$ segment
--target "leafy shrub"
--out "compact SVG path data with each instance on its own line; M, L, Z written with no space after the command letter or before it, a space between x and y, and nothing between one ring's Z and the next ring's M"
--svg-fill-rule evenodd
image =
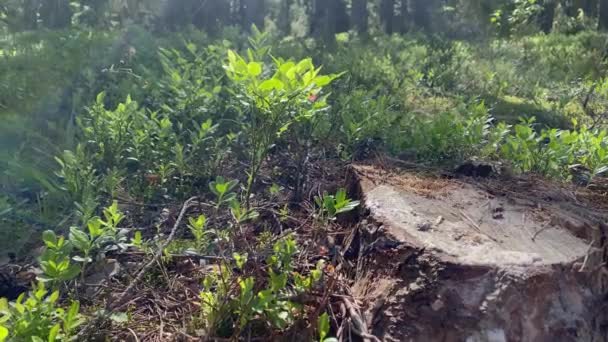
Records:
M71 341L75 335L75 331L83 321L83 317L79 313L79 302L73 301L67 310L62 308L58 304L60 293L56 291L49 294L43 283L38 283L35 289L27 297L24 293L13 303L9 303L4 299L0 299L0 341L7 339L11 341Z
M326 100L321 94L322 89L333 81L339 75L320 75L320 68L316 68L310 58L296 62L288 60L274 59L274 67L265 69L263 58L268 58L268 47L259 46L261 42L251 41L259 47L255 50L248 50L247 59L232 51L228 51L228 60L225 69L230 79L238 85L238 98L244 106L245 119L242 129L247 141L249 165L247 188L245 198L248 206L252 188L264 160L272 147L284 133L288 131L290 126L307 122L313 119L315 115L327 107ZM259 36L257 40L262 41L263 36Z
M292 324L300 312L300 305L290 301L289 297L310 291L321 278L323 274L323 264L319 263L316 268L312 270L309 276L304 276L294 271L293 256L297 251L296 242L291 236L278 241L273 247L273 252L267 260L267 279L248 277L244 278L232 273L233 266L226 264L220 264L215 272L207 276L203 281L204 289L200 294L201 302L201 315L200 322L209 336L237 336L251 323L261 319L270 323L273 327L281 330ZM247 260L247 255L234 254L235 266L241 272L245 271Z
M519 172L533 172L552 177L567 179L571 176L568 168L579 163L589 171L589 182L595 176L605 173L608 169L608 145L607 132L603 130L590 131L584 127L576 131L552 129L542 129L539 133L534 126L534 119L524 120L519 124L514 126L513 133L506 137L505 143L502 147L502 157L511 162Z

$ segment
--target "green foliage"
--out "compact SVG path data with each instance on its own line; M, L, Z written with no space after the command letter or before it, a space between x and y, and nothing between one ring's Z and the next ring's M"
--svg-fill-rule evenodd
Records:
M205 251L208 247L210 243L208 236L208 232L205 231L206 222L207 220L205 216L201 214L197 218L191 217L189 219L189 224L188 226L190 230L194 237L196 248L196 250L200 252Z
M237 194L233 191L239 183L238 180L233 180L229 181L224 179L222 176L218 176L215 181L209 182L209 188L216 197L216 209L219 209L222 205L233 202L236 198Z
M51 10L45 3L28 11L23 0L0 4L0 111L5 121L0 130L0 218L7 228L0 241L26 240L29 234L56 227L71 227L67 239L50 230L42 233L46 249L40 258L41 280L53 287L80 284L75 278L108 252L133 246L149 254L162 240L145 241L139 230L129 240L120 226L126 220L113 198L133 204L133 223L150 207L166 208L195 193L213 200L214 216L199 215L188 219L189 234L170 243L164 255L187 251L202 255L216 254L220 260L203 280L199 323L206 335L237 338L263 328L281 332L309 317L293 297L313 291L323 277L323 263L302 271L293 262L299 248L293 237L276 240L265 218L277 208L279 225L292 221L289 210L306 197L310 164L323 165L325 159L359 160L387 153L417 162L448 166L473 157L504 160L520 172L533 172L560 179L571 178L573 167L587 171L587 183L608 173L608 145L605 125L608 106L608 83L605 73L605 34L591 29L594 18L563 3L556 8L552 35L537 32L551 2L528 0L454 1L437 6L422 0L401 8L392 29L409 34L382 35L375 27L368 32L328 32L332 26L313 13L326 5L320 0L310 17L305 13L306 1L275 9L277 2L269 2L268 23L279 13L298 11L299 32L310 31L324 39L307 38L305 33L279 38L253 27L248 50L239 28L216 27L233 19L225 1L188 2L161 13L158 1L73 2L68 11ZM44 318L0 319L0 341L40 330L40 339L69 339L73 334L72 323L64 325L61 311L50 314L59 297L55 293L20 302ZM317 226L323 226L359 206L342 190L315 198ZM324 314L305 324L317 325L319 341L331 341L329 316ZM292 195L291 202L256 208L265 196L254 186L262 179L273 203ZM384 14L371 5L368 15L388 29ZM500 32L497 38L488 28L488 16ZM329 18L346 10L326 7ZM280 31L289 34L291 25L282 24ZM191 23L210 32L183 27ZM243 12L240 22L255 21ZM518 116L538 118L517 122ZM206 18L204 13L218 13L216 18ZM407 15L412 22L398 22Z
M330 328L330 321L329 316L326 312L319 316L317 324L317 328L319 335L319 342L333 342L337 341L337 339L329 337L326 336L328 335Z
M304 59L298 62L273 57L274 66L266 65L263 59L268 57L269 49L263 45L264 35L259 34L252 39L252 45L257 49L247 51L246 58L233 51L229 50L227 63L225 67L227 75L237 86L237 97L242 105L246 120L241 128L247 140L248 148L249 170L245 199L248 207L252 188L264 160L273 146L289 129L293 124L302 124L313 119L320 112L327 108L326 99L321 95L321 91L340 75L320 75L320 68L316 68L310 58Z
M58 283L70 280L76 277L80 272L80 266L71 263L71 254L73 250L73 246L70 242L65 240L62 236L58 237L53 231L45 231L42 235L46 248L39 260L41 270L43 271L43 276L39 276L40 281Z
M83 319L79 312L80 304L74 300L68 309L61 308L58 302L60 295L58 291L50 293L41 281L29 295L23 294L14 302L9 303L6 299L0 299L0 335L0 340L21 341L72 341L78 326L82 324Z
M230 324L232 336L237 336L248 324L261 319L269 323L277 329L281 330L286 328L293 323L299 310L299 305L287 299L292 295L308 292L319 282L322 276L323 263L319 263L308 276L301 275L293 270L293 258L297 251L296 242L291 236L278 241L273 247L273 253L267 260L267 279L257 279L253 277L242 277L232 273L230 266L225 264L220 265L217 271L207 276L203 282L204 289L201 293L201 320L206 330L210 335L221 334L220 328ZM246 271L248 258L247 254L233 253L236 268L242 272ZM233 293L230 284L234 282L239 290Z
M74 227L70 228L69 239L65 240L62 236L58 237L53 231L45 231L42 236L46 248L40 259L40 264L43 274L39 279L46 282L52 282L56 284L74 279L80 273L84 278L86 271L86 266L90 263L105 256L107 252L118 249L127 249L127 239L125 234L119 230L118 226L125 216L119 211L117 203L113 201L113 204L103 210L105 220L99 217L94 217L88 220L86 224L87 231ZM72 264L71 260L82 264L82 267Z
M608 170L608 143L607 132L603 130L591 131L584 127L577 130L542 129L540 132L534 128L534 119L524 120L519 124L514 126L512 134L506 136L505 144L501 148L502 156L513 164L518 172L533 172L552 177L568 179L570 175L569 168L574 165L581 165L589 171L589 182L596 176L603 174Z
M331 220L335 220L338 214L349 212L359 206L360 202L348 199L345 189L339 189L334 196L324 192L323 196L316 196L315 201L318 207L319 207L317 217L320 221Z
M70 228L69 240L79 254L71 258L75 261L82 263L82 268L81 273L83 277L85 276L86 266L93 261L104 257L107 252L118 249L123 250L127 248L127 237L119 230L118 225L125 217L118 209L117 202L113 202L111 206L103 210L105 221L99 217L94 217L88 220L87 225L88 233L76 227Z

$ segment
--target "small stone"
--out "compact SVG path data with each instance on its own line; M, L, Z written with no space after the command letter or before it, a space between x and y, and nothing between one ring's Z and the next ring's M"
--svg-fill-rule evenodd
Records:
M431 230L433 226L430 222L425 222L421 223L418 223L416 226L417 230L424 232Z
M444 307L444 303L441 299L437 299L432 303L431 307L434 311L438 311L442 309Z

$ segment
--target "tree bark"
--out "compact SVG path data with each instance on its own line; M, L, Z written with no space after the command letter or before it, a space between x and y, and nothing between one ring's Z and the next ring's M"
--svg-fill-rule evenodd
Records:
M394 31L394 14L395 0L381 0L380 9L380 18L385 34L392 34Z
M597 17L598 11L598 1L596 0L584 0L583 7L582 7L588 17Z
M335 34L334 33L347 31L349 27L349 20L346 11L346 6L342 0L314 0L312 3L310 25L310 33L312 36L321 38L326 41L332 40Z
M45 27L53 29L59 29L68 27L71 23L72 11L70 7L69 0L46 0L42 2L40 10L40 15L43 23Z
M248 30L251 28L251 25L256 25L261 31L264 27L265 1L263 0L241 0L241 16L243 21L242 24L243 29Z
M38 24L37 23L37 18L38 12L40 5L38 0L27 0L24 2L23 13L23 28L26 30L33 30L37 29Z
M409 29L409 24L411 17L409 11L408 4L408 0L399 0L399 13L397 21L399 33L406 33Z
M550 0L545 2L543 5L543 9L538 18L540 28L543 32L547 34L551 32L553 25L555 15L556 5L557 4L553 1Z
M280 5L278 23L279 28L281 32L285 35L289 35L291 32L291 17L290 19L291 12L291 8L293 0L282 0Z
M430 11L431 5L429 2L432 0L412 0L411 2L413 22L417 27L426 31L430 30L431 26L430 19Z
M368 19L369 15L367 7L367 0L352 0L352 8L351 19L353 26L359 33L363 35L367 34L368 28Z
M599 21L598 26L599 30L604 31L608 31L608 0L600 0L599 3Z

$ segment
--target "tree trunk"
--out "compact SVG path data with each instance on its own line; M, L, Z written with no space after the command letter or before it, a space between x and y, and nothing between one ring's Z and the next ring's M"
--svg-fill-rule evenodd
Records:
M71 24L72 12L70 5L69 0L44 0L42 4L40 11L40 15L43 23L45 27L53 29L59 29L68 27Z
M409 11L408 4L408 0L399 0L399 13L397 21L398 29L400 33L406 33L409 29L409 24L411 17Z
M597 16L597 0L579 0L581 4L580 3L580 8L582 8L585 13L585 15L589 17L593 17Z
M281 32L285 35L289 35L291 32L291 17L290 19L292 0L282 0L280 5L278 23L279 28Z
M330 28L332 35L336 33L349 31L350 27L350 23L349 18L347 12L346 5L343 0L333 0L329 2L329 14L327 19L329 20L328 25Z
M367 0L352 0L352 7L351 20L352 24L359 34L363 35L367 34L368 28L368 18L369 16L367 8Z
M230 23L230 3L224 0L208 0L196 5L192 14L193 18L192 21L193 25L208 32L212 35L218 34L223 26Z
M241 0L241 16L243 21L242 24L243 29L248 30L251 28L251 25L256 25L261 31L264 27L265 1L263 0Z
M545 2L543 5L543 9L539 15L538 21L540 28L543 32L547 34L551 32L553 25L556 7L556 3L550 0Z
M327 8L327 0L312 0L310 10L310 29L309 31L311 36L316 37L322 37L327 30L326 26Z
M597 0L573 0L573 2L567 7L566 12L569 16L574 17L578 16L578 11L582 9L587 17L595 17L597 14L597 4L598 6Z
M412 0L411 2L413 22L417 27L426 31L430 30L431 26L430 19L430 12L431 4L429 4L430 0Z
M394 31L394 14L395 0L381 0L380 9L380 19L383 27L386 34L392 34Z
M26 30L33 30L37 29L37 19L38 12L40 5L38 0L27 0L24 2L23 13L23 28Z
M608 0L600 0L599 3L599 21L598 28L603 31L608 31Z
M333 40L335 33L347 31L349 27L349 21L345 4L342 0L314 0L312 3L310 25L310 33L312 36L321 38L327 42Z

